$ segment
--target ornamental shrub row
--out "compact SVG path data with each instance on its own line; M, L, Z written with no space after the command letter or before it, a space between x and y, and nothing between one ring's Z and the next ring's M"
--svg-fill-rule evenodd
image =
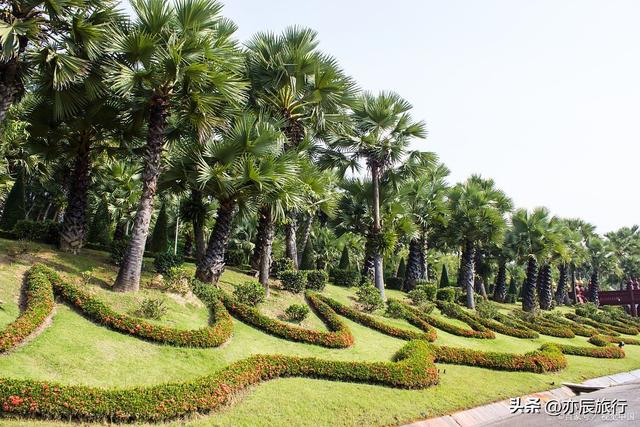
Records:
M454 335L471 338L490 339L495 339L495 334L489 330L479 331L471 329L467 329L448 323L428 314L421 312L415 308L405 304L403 304L404 309L414 316L417 317L428 324L436 328L452 334Z
M240 320L248 324L275 336L294 341L307 343L332 348L347 348L353 344L354 339L349 328L338 316L332 308L319 299L317 295L310 292L306 293L307 300L327 327L330 332L302 328L291 324L268 317L255 308L241 303L228 294L221 292L220 296L225 306L229 312Z
M610 345L603 347L584 347L561 344L557 344L558 346L564 354L588 357L596 358L617 359L624 358L625 354L623 349L616 346Z
M493 319L484 319L479 317L476 319L486 327L496 332L513 337L527 339L534 339L539 337L539 334L535 331L528 328L523 324L503 314L498 312Z
M518 371L523 371L539 373L558 371L566 367L567 363L566 359L557 345L553 344L544 344L540 349L523 355L509 353L489 352L485 352L462 348L458 348L443 346L433 346L435 354L435 361L438 362L474 366L497 370Z
M521 311L514 311L515 314L520 320L525 322L527 327L544 335L552 336L562 338L574 338L575 336L574 332L569 328L565 326L539 316L535 316Z
M612 336L600 335L594 335L589 338L589 342L600 347L608 345L611 343L616 344L623 343L626 345L640 345L640 340L632 338L616 337Z
M451 302L451 303L455 302L456 295L457 291L457 287L443 287L445 288L441 288L437 289L436 296L436 300L440 301Z
M582 324L590 326L605 334L613 336L618 336L620 333L612 329L610 325L606 325L599 322L586 317L581 316L571 313L566 313L565 317L579 324Z
M478 316L474 316L466 312L456 304L441 301L437 301L437 305L442 313L448 316L459 320L467 324L475 331L486 334L486 336L476 336L476 338L495 338L495 334L481 323Z
M370 315L366 314L342 304L332 299L322 295L317 295L317 297L330 306L336 312L345 317L358 323L387 335L398 338L407 340L418 339L434 342L437 336L436 332L433 328L429 328L427 332L418 332L399 328L387 324Z
M34 418L119 422L156 422L173 419L197 412L207 412L217 409L230 402L235 394L251 385L279 377L304 377L378 384L390 387L410 389L421 389L438 383L438 372L434 364L433 350L426 342L412 340L397 352L393 362L354 362L272 355L257 355L234 363L214 374L186 382L115 390L78 386L65 386L46 382L27 380L0 379L0 408L5 414Z
M351 287L359 285L361 280L361 274L357 271L338 269L332 269L330 272L330 279L332 283L338 286Z
M12 232L15 234L16 238L50 244L57 244L59 241L59 236L61 225L60 223L53 221L46 221L20 220L15 225Z
M222 304L216 299L209 295L202 285L196 286L194 293L202 298L212 314L212 324L208 327L196 330L182 330L156 325L134 317L114 311L103 302L83 290L63 281L53 270L42 267L54 290L55 294L74 307L89 319L116 331L132 335L136 337L159 343L183 347L194 347L203 348L218 347L229 339L232 333L232 320Z
M0 331L0 353L6 352L25 340L31 334L37 330L52 312L54 305L54 298L52 288L47 276L40 265L36 265L27 273L26 292L26 308L15 321L10 324Z

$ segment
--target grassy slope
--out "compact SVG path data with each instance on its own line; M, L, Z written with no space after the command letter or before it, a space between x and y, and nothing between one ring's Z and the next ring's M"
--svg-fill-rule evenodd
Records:
M439 364L442 384L425 390L410 391L367 385L294 378L276 380L258 386L239 397L238 402L220 413L195 417L185 424L197 426L226 425L271 425L288 423L294 425L382 425L402 423L533 391L552 388L564 381L579 381L587 378L640 368L640 346L626 346L627 358L620 360L605 360L568 356L570 366L560 373L544 375L500 372L477 368ZM277 339L236 321L232 340L220 349L181 349L144 342L94 325L64 305L59 304L53 323L36 340L8 355L0 356L0 370L3 376L52 380L68 383L118 387L186 380L217 370L231 362L256 353L276 353L350 360L388 360L403 342L348 321L356 340L354 347L346 350L334 350ZM77 281L80 272L92 269L92 276L97 277L90 285L97 295L125 311L131 311L143 297L166 297L170 312L162 322L181 328L202 327L207 319L207 311L191 300L168 297L155 290L144 290L141 295L129 296L115 295L105 288L116 271L107 265L104 253L87 251L88 255L79 258L55 253L43 246L38 253L11 264L3 255L9 242L0 240L0 300L5 302L0 314L0 326L9 323L18 313L17 299L22 275L28 265L38 260L46 262ZM463 338L438 331L438 344L469 347L480 350L518 352L533 350L543 342L554 341L588 346L585 338L579 337L569 340L543 336L536 340L522 340L499 335L496 340L478 340ZM290 303L302 303L303 297L276 291L262 310L277 317ZM324 293L344 303L352 304L352 290L329 286ZM230 290L233 284L248 278L229 270L223 277L223 287ZM59 425L63 423L2 420L0 425ZM312 315L304 324L308 327L324 327L319 319ZM408 328L414 328L405 322L381 317L386 322ZM389 295L398 298L403 294L391 291ZM151 275L146 273L143 283L151 280Z

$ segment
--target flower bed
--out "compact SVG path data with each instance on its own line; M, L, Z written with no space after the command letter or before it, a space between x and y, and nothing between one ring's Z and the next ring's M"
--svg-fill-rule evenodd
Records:
M306 292L307 299L312 307L328 328L330 332L302 328L269 317L261 313L257 308L237 302L234 298L224 293L220 294L226 308L235 316L242 321L268 333L279 337L294 341L318 345L331 348L347 348L353 344L354 339L348 326L340 319L332 308L319 299L318 295L311 292Z
M30 270L27 274L26 287L26 308L15 321L5 327L0 333L0 354L13 348L22 342L40 327L51 313L54 305L54 298L50 282L42 266L37 265Z
M414 319L415 325L421 329L426 330L425 332L417 332L399 328L387 324L379 320L372 316L351 308L323 295L317 295L317 297L327 304L334 310L341 315L346 317L360 324L390 336L407 340L418 339L434 342L437 336L436 331L424 322Z
M495 339L495 335L493 332L486 330L480 331L472 329L466 329L446 322L428 314L422 313L419 310L404 303L400 302L405 310L408 311L411 316L407 316L406 320L411 321L409 317L417 318L436 328L454 335L470 338L489 339Z

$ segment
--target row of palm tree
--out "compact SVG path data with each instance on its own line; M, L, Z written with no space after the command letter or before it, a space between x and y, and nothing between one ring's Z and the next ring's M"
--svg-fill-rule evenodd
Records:
M77 254L86 242L89 212L106 216L117 240L128 237L113 289L125 292L138 290L151 222L162 198L178 227L183 224L185 246L193 246L198 280L216 284L224 270L229 248L242 251L261 283L268 288L274 252L289 258L298 269L305 249L316 253L318 267L325 268L347 247L364 278L370 278L384 298L385 278L402 257L406 259L403 289L412 290L420 280L432 280L434 255L458 255L458 285L465 290L467 306L474 308L476 294L488 299L494 275L493 299L505 301L508 277L519 280L525 266L523 309L547 308L567 301L568 283L588 273L597 285L599 273L609 280L637 277L638 229L624 229L603 238L586 222L552 217L546 209L518 210L494 181L477 175L451 187L447 181L449 171L434 153L410 150L412 142L426 138L426 123L412 119L410 103L391 91L375 94L360 90L335 59L320 50L315 31L294 26L279 34L259 33L242 46L234 39L235 25L221 15L222 5L215 0L133 0L133 17L124 15L112 0L34 2L13 0L0 11L1 149L6 175L28 177L30 204L39 219L53 218L62 222L59 245L62 250ZM553 266L558 266L558 286L552 291Z

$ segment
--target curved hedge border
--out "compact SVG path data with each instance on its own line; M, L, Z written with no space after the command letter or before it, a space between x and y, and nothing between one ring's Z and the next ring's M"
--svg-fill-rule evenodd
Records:
M434 346L435 358L436 362L473 366L499 370L518 371L524 371L537 373L552 372L560 370L567 366L567 361L560 347L554 344L543 344L540 349L523 355L510 353L486 352L462 348L456 348L444 346L438 347Z
M522 323L515 320L501 313L497 313L496 317L492 320L479 318L478 320L484 323L483 324L496 332L513 337L525 339L534 339L539 338L538 332L528 328Z
M418 339L433 342L437 337L436 331L428 324L414 317L410 322L425 332L418 332L395 327L378 320L372 316L351 308L325 296L317 294L316 297L320 299L338 313L343 316L348 318L353 321L380 332L387 335L398 338L407 340Z
M553 318L544 316L545 318L551 321L562 325L572 330L575 335L586 337L590 337L594 335L598 334L598 330L590 326L565 319L561 318Z
M616 346L610 345L603 347L584 347L561 344L556 344L564 354L597 358L616 359L624 358L625 354L623 349Z
M470 338L489 339L495 339L495 334L488 330L480 331L472 329L466 329L446 322L428 314L422 313L417 309L397 300L401 304L404 309L409 312L410 316L407 316L406 320L411 321L410 318L414 318L416 317L436 328L454 335Z
M354 339L349 328L337 315L333 309L322 301L314 294L310 292L305 293L310 304L328 328L330 332L302 328L269 317L263 314L256 308L240 303L233 297L221 291L220 296L227 310L240 320L248 324L275 336L298 342L302 342L332 348L347 348L354 344Z
M257 355L234 363L212 375L202 377L193 381L117 390L102 389L83 386L66 386L39 381L0 379L0 408L7 414L33 418L72 419L88 421L153 422L173 419L197 412L202 413L216 409L229 402L234 394L248 386L279 377L305 377L379 384L391 387L410 389L421 389L438 383L438 372L434 364L433 349L424 341L411 341L401 348L394 358L395 362L349 362L276 355Z
M609 325L605 325L591 319L577 315L573 313L566 313L565 316L567 318L578 324L582 324L590 326L594 328L598 331L604 334L618 337L619 333L609 328Z
M477 316L474 316L466 312L455 303L441 301L437 301L437 305L442 313L450 317L455 318L467 324L475 331L484 334L484 338L495 339L495 334L484 325Z
M630 335L638 335L638 329L631 327L623 327L612 325L608 323L602 323L587 317L580 316L572 313L568 313L564 316L579 323L582 323L602 329L606 331L608 330L623 334Z
M603 347L613 343L614 344L624 343L626 345L640 345L640 340L632 338L616 337L612 336L600 335L593 335L588 340L590 343L600 347Z
M538 332L541 334L551 336L562 338L575 338L575 333L571 329L565 326L540 317L536 317L535 320L531 321L523 317L525 313L517 313L516 316L518 316L520 322L527 322L526 327Z
M0 353L6 352L21 343L41 326L52 312L54 305L54 298L52 289L47 275L42 266L35 266L27 272L26 285L26 308L18 317L15 321L5 327L0 333Z
M84 316L95 322L113 330L154 342L182 347L192 347L203 348L218 347L228 340L232 334L233 326L231 318L222 304L215 298L207 297L206 291L201 287L196 293L203 301L212 314L211 325L205 328L194 330L183 330L152 324L141 319L117 312L95 297L71 284L65 282L52 270L44 267L53 287L54 293L79 311Z

